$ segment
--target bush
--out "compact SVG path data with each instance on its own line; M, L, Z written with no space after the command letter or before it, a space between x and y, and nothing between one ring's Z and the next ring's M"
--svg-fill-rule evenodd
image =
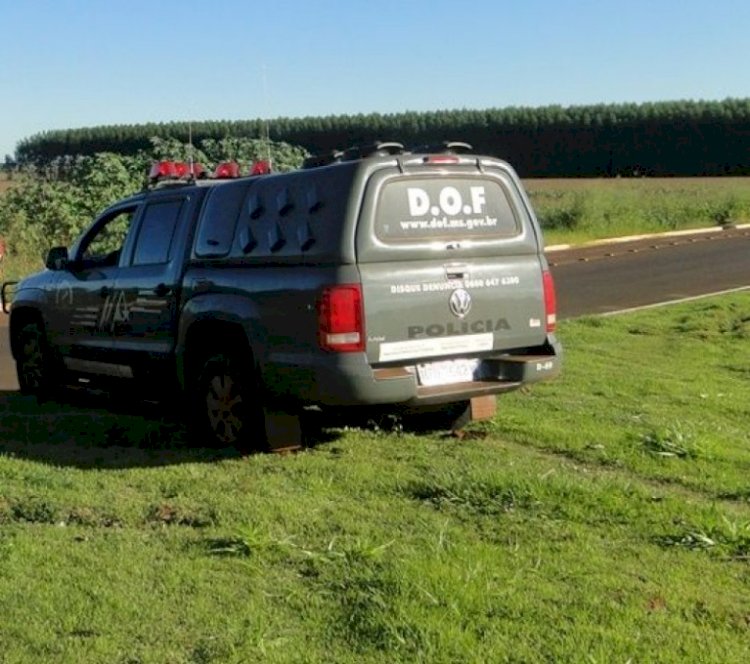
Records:
M585 197L583 193L576 192L571 195L561 197L559 201L551 205L549 204L540 206L538 210L539 221L543 229L572 231L576 229L584 218L585 212Z
M12 257L22 255L41 259L52 246L70 244L88 224L97 213L119 198L137 191L142 183L144 159L102 153L89 157L63 158L43 169L27 169L21 174L19 184L7 192L0 201L0 234L6 237L9 252Z
M257 139L227 138L220 140L204 140L196 149L175 139L153 138L151 151L133 156L125 156L112 153L98 153L92 156L77 156L59 157L43 167L27 166L18 176L18 183L0 198L0 236L5 238L11 264L3 278L11 278L42 267L44 257L51 247L71 244L101 211L119 199L137 192L144 185L147 168L152 161L163 159L185 160L192 158L211 170L219 161L236 160L244 164L269 157L278 172L300 167L307 153L301 148L284 143L271 143Z

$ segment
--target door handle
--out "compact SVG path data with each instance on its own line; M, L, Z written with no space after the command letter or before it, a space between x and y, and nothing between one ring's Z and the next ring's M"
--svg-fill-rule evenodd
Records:
M165 296L170 293L171 289L170 287L163 283L159 283L153 290L153 293L157 296L161 297Z

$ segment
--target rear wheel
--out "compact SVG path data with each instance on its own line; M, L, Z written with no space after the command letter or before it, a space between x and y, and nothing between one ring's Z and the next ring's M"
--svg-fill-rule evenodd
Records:
M51 374L52 370L44 332L38 323L31 322L22 326L19 335L19 353L16 362L18 380L21 393L36 395L39 399L48 395L53 382Z
M263 410L259 392L251 364L238 353L219 353L211 356L204 362L197 381L195 397L195 415L198 419L198 430L217 446L232 446L245 451L257 451L265 448L265 437L263 423Z

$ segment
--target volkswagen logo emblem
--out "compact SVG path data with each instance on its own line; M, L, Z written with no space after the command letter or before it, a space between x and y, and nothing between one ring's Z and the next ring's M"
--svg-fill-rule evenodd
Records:
M454 315L459 318L464 318L470 311L472 303L472 299L470 293L464 289L461 289L454 290L449 299L449 308Z

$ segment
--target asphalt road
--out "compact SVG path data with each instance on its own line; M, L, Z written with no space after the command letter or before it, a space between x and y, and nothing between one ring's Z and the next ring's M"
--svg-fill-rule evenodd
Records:
M750 228L746 228L613 243L549 252L548 257L556 284L559 318L569 318L587 314L604 313L750 286ZM0 315L0 390L16 390L17 386L14 366L10 357L6 316Z
M750 228L729 230L716 230L711 232L610 243L569 250L549 252L548 257L556 286L559 318L566 318L611 312L750 286Z

